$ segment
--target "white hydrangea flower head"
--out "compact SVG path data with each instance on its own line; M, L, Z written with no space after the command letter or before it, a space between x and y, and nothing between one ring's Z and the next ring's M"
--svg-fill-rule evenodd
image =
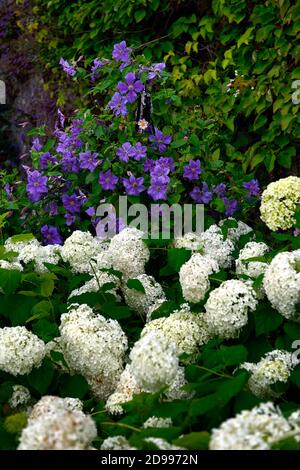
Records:
M160 450L185 450L184 448L170 444L169 442L164 439L160 438L152 437L149 437L144 439L144 441L148 443L153 444Z
M260 404L251 410L245 410L235 416L222 423L219 428L213 429L209 447L212 450L269 450L273 442L282 438L285 434L290 431L290 426L288 422L283 416L280 410L270 402Z
M176 344L160 332L155 330L150 332L135 343L130 353L131 365L131 370L135 378L138 385L148 392L157 392L162 388L171 384L175 378L178 371L178 366L177 348Z
M48 272L48 270L43 263L47 263L57 265L61 259L60 254L61 250L61 246L59 245L48 245L46 246L40 246L34 259L33 260L35 264L35 271L39 273L43 273Z
M295 223L295 213L296 207L300 202L300 177L294 176L290 176L278 180L278 181L270 183L262 194L261 204L260 208L261 218L266 224L270 230L275 231L279 229L286 230L292 227Z
M105 406L107 411L111 414L123 414L122 404L132 400L133 396L142 392L143 390L137 383L133 374L132 375L131 367L128 363L125 368L120 377L119 381L113 394L111 394L108 398Z
M296 305L300 303L300 250L296 250L292 252L285 252L279 253L274 257L266 271L264 277L263 286L268 299L274 308L280 312L285 318L300 322L300 314L296 312Z
M41 246L38 240L34 238L32 238L28 240L16 242L13 241L12 238L9 238L5 241L4 246L6 251L9 252L14 252L20 255L26 247L27 250L30 246L34 252L34 247L38 247ZM15 257L18 258L18 257L19 256Z
M205 321L211 334L223 338L233 338L238 336L240 329L247 324L248 318L248 311L254 311L257 304L257 300L255 292L249 283L238 280L229 280L224 282L216 289L211 292L205 306Z
M227 238L231 240L234 244L235 243L239 240L241 236L246 235L254 230L251 227L245 223L241 221L237 221L234 218L230 217L222 220L218 223L221 228L225 221L230 220L236 221L237 222L237 227L235 228L232 227L228 229L227 236Z
M120 281L118 277L108 273L99 271L96 274L97 278L94 276L82 286L78 288L73 290L69 296L69 299L75 296L78 296L85 293L95 292L99 292L99 287L103 287L106 283L113 283L117 286L107 291L107 292L115 296L119 301L120 297L117 293L117 290L120 285Z
M177 238L174 241L174 247L177 248L183 248L188 249L194 252L199 252L201 253L203 249L203 245L202 245L200 233L196 233L190 232L183 235L185 236Z
M137 450L136 448L131 446L125 436L119 435L120 436L115 436L106 438L103 442L101 446L100 450L113 450L111 451L118 450Z
M179 279L181 286L184 299L192 303L199 303L205 296L210 287L209 276L214 272L219 272L219 266L216 260L206 256L204 256L199 253L194 253L188 261L181 266L179 274Z
M90 272L91 268L90 264L92 258L96 257L98 254L107 249L107 244L100 239L101 238L94 237L88 232L84 232L76 230L65 240L64 244L61 249L61 255L64 261L70 263L73 272L77 273Z
M77 409L71 410L58 405L55 409L51 408L51 411L40 414L38 417L30 418L27 425L22 431L18 450L85 450L89 448L92 441L97 435L96 425L90 416L85 415L82 411Z
M135 277L145 272L145 263L149 260L150 254L149 250L142 238L144 234L143 232L135 228L126 227L119 233L114 236L111 240L109 248L109 251L112 256L114 269L123 273L124 277L127 279L131 277Z
M268 266L267 262L255 261L250 261L249 263L245 263L242 261L252 258L264 256L265 254L269 252L269 247L265 243L261 242L248 242L244 247L244 248L240 250L238 258L236 261L236 272L239 274L243 274L248 276L254 279L258 277L259 275L264 274Z
M0 260L0 267L1 269L14 270L23 271L23 268L21 264L17 261L10 262L5 260Z
M34 367L39 367L45 355L45 346L44 342L31 332L27 330L24 326L18 326L14 327L5 327L0 329L0 369L15 376L29 374Z
M201 241L203 248L203 255L208 257L216 261L221 269L230 267L231 263L232 265L233 258L232 254L234 250L234 244L228 237L225 241L221 229L216 225L211 225L207 230L200 235Z
M96 398L103 399L107 398L113 391L118 381L121 374L124 357L127 346L127 339L119 324L116 320L106 320L102 315L96 315L88 305L80 305L72 304L68 313L62 314L60 328L61 338L60 342L63 352L66 361L72 371L83 375L87 380Z
M143 424L143 428L167 428L172 426L173 424L172 420L170 417L166 418L157 417L155 416L151 416L153 417L149 417Z
M241 367L252 373L249 379L248 384L250 391L259 398L269 398L279 396L273 392L270 386L278 382L282 382L284 383L288 380L293 368L292 354L288 352L280 350L274 350L269 352L257 363L251 363L247 362L242 364Z
M109 244L103 241L101 244L102 251L101 251L96 255L93 256L90 261L91 263L87 271L90 274L94 274L95 272L97 273L103 269L111 269L113 266L113 259L112 255L109 250Z
M177 352L179 355L183 353L190 354L197 352L198 348L210 339L210 335L207 327L204 321L204 316L200 314L194 314L191 312L188 304L182 304L180 309L173 312L167 317L163 317L153 320L146 324L141 333L141 337L145 336L151 331L160 331L167 337L176 344Z
M129 288L125 283L123 286L122 290L125 298L126 304L136 312L143 315L147 315L150 309L159 302L164 302L166 299L165 295L161 286L153 277L145 274L142 274L134 278L141 282L144 288L145 292L139 291L133 288Z
M73 411L77 410L78 411L82 411L83 407L83 403L79 399L75 398L68 397L64 398L59 397L50 395L44 395L34 406L30 414L30 420L34 420L39 418L43 415L50 414L55 415L56 411L59 409Z
M165 393L166 397L166 401L180 400L184 400L191 399L195 393L186 391L183 387L187 384L185 377L185 372L183 367L179 367L177 371L177 373L174 379L169 386L167 391Z
M30 392L25 386L19 385L14 385L12 394L8 401L9 406L14 409L27 404L30 401L31 397Z

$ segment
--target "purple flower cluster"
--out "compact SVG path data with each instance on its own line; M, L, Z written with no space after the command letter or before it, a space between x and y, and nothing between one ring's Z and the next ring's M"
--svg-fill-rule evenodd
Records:
M55 164L58 162L55 156L52 155L48 152L44 152L40 157L40 168L42 169L46 169L48 168L50 163Z
M45 225L41 227L41 232L44 246L45 245L52 245L57 244L62 245L63 241L61 236L58 231L56 227L49 225Z
M260 190L259 183L257 179L253 179L248 182L245 182L241 185L247 190L248 196L249 198L253 196L254 197L258 195Z
M130 72L125 77L125 82L119 82L117 86L117 88L118 92L122 94L120 95L125 95L126 100L130 103L132 103L136 100L137 96L137 94L141 92L144 88L144 86L142 82L136 78L136 76L134 73Z
M145 190L144 182L144 178L142 177L135 177L134 175L130 175L128 179L124 178L122 180L125 189L127 194L136 196L138 195Z
M153 148L157 150L161 153L163 153L167 150L167 146L171 143L172 139L172 135L164 135L161 131L156 128L155 131L154 136L153 134L149 136L149 140L152 144Z
M173 159L169 157L162 157L153 163L155 164L150 168L151 183L148 189L148 193L152 198L154 200L167 200L168 183L171 181L169 175L175 168Z
M99 177L99 183L105 191L106 190L113 190L115 189L118 182L118 177L112 174L111 170L109 170L105 172L100 172Z
M130 157L137 161L140 161L141 159L146 157L147 148L144 146L139 142L138 142L134 145L133 145L128 142L126 142L117 150L116 155L119 157L120 161L127 162L128 162Z
M74 193L75 194L69 195L65 194L62 196L62 200L64 208L72 214L73 214L80 211L81 206L83 203L82 199Z
M197 180L202 172L200 160L195 160L197 161L191 160L188 165L184 167L184 170L183 177L191 181L193 180Z
M215 186L214 186L212 190L214 194L215 194L220 198L224 197L226 193L226 185L225 183L221 183Z
M29 198L32 202L38 202L41 198L42 194L44 194L48 192L47 185L48 179L46 176L42 176L40 172L36 170L32 170L34 171L28 171L27 175L27 179L28 183L27 182L26 188Z
M37 151L37 152L41 151L42 147L43 147L41 143L40 142L39 138L37 138L33 140L31 150L33 151Z
M226 197L224 197L223 200L225 207L225 216L230 217L237 211L238 207L238 201L235 199L230 200Z
M61 65L63 69L68 75L72 77L76 74L76 70L75 70L74 66L70 65L67 61L62 58L61 58L59 62L59 65Z
M201 190L199 187L194 187L190 194L191 197L196 203L207 204L212 200L212 192L210 191L206 182L202 182L202 186Z
M108 107L114 112L115 116L125 116L128 114L128 110L126 105L128 101L127 101L126 97L122 96L119 92L115 92L111 100L108 104Z
M79 165L80 169L85 169L90 171L91 172L95 170L101 161L98 159L98 155L95 151L93 154L90 150L83 152L79 153Z

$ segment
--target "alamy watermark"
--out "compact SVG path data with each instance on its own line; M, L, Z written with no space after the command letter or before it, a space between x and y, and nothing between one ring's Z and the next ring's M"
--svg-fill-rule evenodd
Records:
M154 240L161 239L180 238L187 233L200 233L204 231L204 204L181 204L175 203L171 205L167 203L146 205L141 203L134 203L129 205L128 196L119 196L117 205L104 202L99 205L96 212L96 216L100 219L96 227L97 235L103 238L111 238L125 226L141 230L144 234L143 238L146 238Z
M0 106L1 104L5 105L6 103L6 86L4 81L2 80L0 80Z

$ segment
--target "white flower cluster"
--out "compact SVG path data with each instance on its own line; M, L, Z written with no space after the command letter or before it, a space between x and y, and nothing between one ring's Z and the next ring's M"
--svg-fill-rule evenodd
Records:
M211 334L224 338L233 338L237 336L241 328L247 324L249 310L254 311L257 305L257 301L255 292L249 284L239 280L229 280L222 283L221 286L211 292L205 306L205 310L204 319Z
M109 247L109 252L112 257L112 261L114 269L123 273L125 278L135 277L145 272L145 263L149 260L150 254L149 250L142 238L144 234L140 230L133 228L125 228L111 239Z
M287 230L295 225L295 213L296 207L300 202L300 177L290 176L289 177L280 179L278 181L270 183L266 189L262 194L261 205L260 210L261 214L261 218L271 230L275 231L279 229Z
M79 306L73 304L70 311L61 316L60 335L61 333L60 344L66 361L73 372L82 374L87 380L94 395L100 399L107 398L115 388L121 374L124 357L125 352L127 348L127 339L120 326L116 320L106 320L103 316L94 314L93 310L88 306L84 304Z
M242 364L241 367L250 372L251 372L251 376L248 382L249 387L252 393L261 399L265 398L278 396L272 390L270 386L278 382L286 383L293 368L292 354L288 352L279 350L274 350L269 352L257 363L251 363L247 362Z
M177 352L179 355L183 353L190 354L197 352L198 347L206 343L211 338L206 325L205 326L203 315L195 314L191 312L188 304L182 304L180 309L175 311L167 317L163 317L153 320L146 324L141 333L141 337L143 337L151 331L160 331L168 338L176 344Z
M265 272L268 266L267 262L257 261L253 261L245 262L245 260L252 258L261 257L265 255L269 251L269 247L265 243L261 242L260 243L254 242L248 242L244 247L244 248L240 250L238 258L236 261L236 272L239 274L243 274L248 276L254 279Z
M13 392L11 396L8 401L9 406L14 409L27 404L30 400L31 398L30 391L25 386L19 385L14 385L13 388Z
M108 283L113 283L117 286L107 291L107 292L115 296L119 301L121 297L117 294L117 290L120 285L120 281L118 277L105 272L98 271L95 276L84 284L84 285L79 288L73 290L69 296L69 299L75 296L78 296L85 293L98 292L101 287Z
M176 450L185 450L184 448L176 446L172 444L171 444L167 441L165 439L153 437L149 437L144 439L145 442L152 444L158 449L161 450L171 450L169 451Z
M14 270L23 271L23 269L22 265L18 262L15 261L11 262L4 260L0 260L0 267L1 269Z
M177 248L184 248L196 251L207 257L217 262L220 269L229 267L233 261L232 253L234 249L234 244L228 237L225 241L221 229L216 225L212 225L205 231L198 234L190 233L186 234L182 237L175 240L174 245Z
M0 369L15 376L29 374L34 367L39 367L45 355L45 346L44 342L31 332L27 330L24 326L18 326L14 327L5 327L0 330Z
M166 298L162 288L160 284L156 282L154 278L145 274L141 274L135 278L143 285L145 291L144 293L140 291L133 288L130 288L125 284L122 289L125 298L126 304L136 312L143 315L148 315L150 310L159 303L165 302Z
M213 429L210 444L210 450L269 450L273 443L283 438L286 434L292 430L294 422L293 423L292 414L289 421L284 417L279 409L275 407L273 403L272 402L262 403L251 410L245 410L234 417L222 423L218 429Z
M18 450L83 450L88 449L92 441L97 435L97 430L94 421L88 416L84 414L78 406L74 406L73 399L64 399L57 397L43 397L41 401L36 404L29 418L28 424L22 431Z
M109 437L104 440L101 446L100 450L113 450L111 451L120 450L137 450L136 448L131 446L126 438L127 437L121 436L123 435L119 435L117 436Z
M176 344L168 339L166 336L159 331L154 330L150 332L135 343L130 353L131 365L131 370L135 378L138 385L148 392L156 392L172 383L177 375L179 366L178 361Z
M205 296L210 287L209 276L214 272L219 271L218 263L213 259L207 256L204 256L199 253L195 253L188 261L181 266L179 274L179 278L184 299L190 302L195 303L200 302Z
M300 321L300 316L296 311L296 305L300 303L300 249L292 252L288 252L278 253L273 259L265 273L264 280L264 289L268 299L274 308L278 310L285 318Z
M171 418L164 418L153 416L151 417L149 417L143 424L143 428L167 428L172 426L173 425L172 420Z
M51 245L43 246L35 239L31 239L27 241L19 242L13 242L11 238L6 240L4 246L6 251L10 251L18 254L11 264L15 266L11 269L16 269L22 270L22 268L20 269L21 263L26 264L30 262L34 262L35 270L36 272L41 273L47 272L47 268L45 267L44 263L54 264L58 264L60 259L61 245Z
M140 394L143 390L137 383L135 378L131 370L131 367L128 363L121 375L118 383L116 386L114 393L111 394L107 400L105 407L110 414L122 414L123 412L122 404L127 402L131 400L135 394Z
M235 227L228 228L227 237L229 239L233 242L237 242L240 238L241 236L246 235L253 231L253 230L250 226L245 223L241 221L237 221L233 218L229 217L229 218L221 220L219 223L219 226L222 227L226 221L234 221L237 223L237 227L233 228Z
M104 252L107 248L107 244L103 242L100 238L94 237L88 232L84 232L77 230L72 233L72 235L66 239L62 248L61 249L61 256L65 262L69 262L72 269L74 273L90 272L91 268L90 264L92 259L92 258L96 257L99 253Z

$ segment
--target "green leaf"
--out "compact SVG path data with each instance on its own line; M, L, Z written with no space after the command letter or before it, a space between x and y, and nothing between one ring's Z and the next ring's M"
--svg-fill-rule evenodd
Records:
M86 380L83 376L79 375L63 375L60 380L60 396L65 397L69 397L83 399L86 394L88 390L88 384Z
M56 337L59 336L59 330L57 325L43 318L32 324L32 331L40 338L46 343L52 340Z
M7 382L3 382L0 386L0 403L7 403L12 394L13 390L13 383L9 381L5 381Z
M131 317L131 313L130 309L126 306L120 306L113 302L105 302L105 303L101 305L101 310L109 316L107 317L118 320Z
M137 23L141 22L146 15L146 10L137 10L134 14L135 19Z
M234 377L225 381L224 383L219 386L216 392L216 398L219 405L223 406L227 403L242 390L248 379L248 373L244 371L239 373Z
M22 275L21 272L17 270L5 269L0 268L0 289L1 287L4 293L9 295L15 292L16 291L20 284Z
M257 308L254 314L254 318L256 334L258 336L262 334L266 334L277 329L281 325L284 320L282 316L278 313L270 306L266 303L260 303Z
M31 373L27 377L29 385L33 387L37 392L43 395L47 392L50 385L54 376L54 369L52 364L50 360L46 358L43 362L41 366L38 368L33 369Z
M210 438L210 434L205 431L201 431L203 432L192 432L188 434L182 436L175 440L173 440L173 444L186 449L193 450L207 450L209 445Z
M53 279L43 279L41 285L40 291L42 296L46 297L50 297L52 295L54 288L55 285Z
M175 272L179 272L181 266L189 260L191 256L191 251L183 248L170 248L168 251L168 265L173 268Z
M152 320L163 317L166 317L170 315L177 307L175 302L170 300L163 302L157 309L152 312L151 317Z
M32 308L32 315L27 319L25 323L27 323L33 320L47 317L50 315L51 307L52 309L51 304L49 301L44 300L39 302Z
M35 238L33 234L29 233L30 234L20 234L12 236L11 239L12 243L26 242L31 240Z
M145 289L142 283L137 279L129 279L127 282L127 287L131 288L129 289L134 289L140 292L145 293Z
M213 394L206 396L199 399L195 399L191 400L190 408L189 410L189 414L194 417L204 415L216 407L216 394Z

